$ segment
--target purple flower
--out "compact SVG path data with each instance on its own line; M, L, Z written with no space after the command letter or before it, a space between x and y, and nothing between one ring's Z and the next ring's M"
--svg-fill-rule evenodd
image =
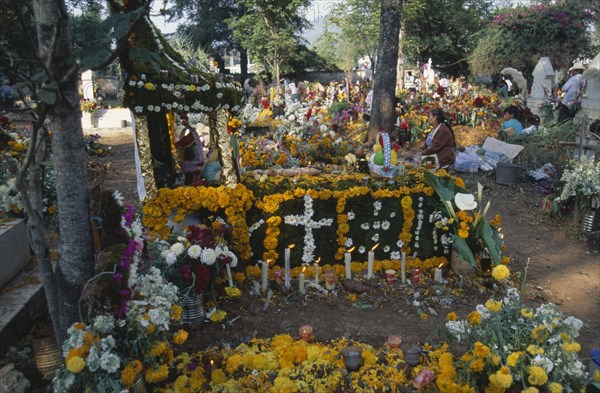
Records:
M121 284L122 282L122 274L121 274L117 272L113 274L113 279L114 279L116 283Z

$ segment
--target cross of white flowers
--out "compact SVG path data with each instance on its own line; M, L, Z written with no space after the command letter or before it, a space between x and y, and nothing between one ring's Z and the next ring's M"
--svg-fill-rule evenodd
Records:
M286 224L305 227L304 246L302 260L305 263L310 263L314 261L314 252L316 247L314 242L313 229L318 229L325 226L330 226L334 223L332 218L324 218L318 221L314 221L312 218L314 214L313 204L313 200L311 196L305 193L304 200L304 205L305 209L303 215L289 215L284 217L284 221Z

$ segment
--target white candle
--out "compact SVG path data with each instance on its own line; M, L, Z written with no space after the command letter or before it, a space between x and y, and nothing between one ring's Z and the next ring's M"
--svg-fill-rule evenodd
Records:
M226 264L226 270L228 279L229 287L233 287L235 285L233 285L231 269L229 264Z
M284 259L285 279L284 283L286 288L290 288L290 268L291 248L295 247L293 245L289 245L285 250Z
M319 285L319 266L320 256L315 262L314 266L315 270L315 284Z
M303 268L303 270L299 275L299 292L303 294L305 293L305 280L304 269L306 268Z
M442 275L442 270L439 268L435 268L434 273L434 281L440 283L442 283L443 280Z
M406 282L406 254L403 250L402 252L401 255L401 280L402 284L405 284Z
M374 271L374 253L373 251L369 251L368 254L368 266L367 279L371 279L373 277Z
M261 273L261 287L262 291L266 291L268 286L268 274L269 266L268 262L262 262Z
M351 271L351 254L350 252L346 252L345 255L345 277L346 279L350 279L352 278Z

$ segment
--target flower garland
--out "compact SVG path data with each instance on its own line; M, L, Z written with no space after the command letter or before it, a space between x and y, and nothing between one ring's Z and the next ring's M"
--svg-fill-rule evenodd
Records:
M253 204L254 196L245 186L239 184L232 188L224 186L216 187L183 187L175 189L160 189L156 198L147 202L143 208L145 226L152 232L163 238L169 234L170 230L166 225L172 213L177 212L172 220L176 223L182 222L186 215L196 213L203 208L215 214L219 209L224 209L228 222L232 227L232 247L239 253L242 260L249 260L251 253L249 242L249 233L246 221L246 214Z

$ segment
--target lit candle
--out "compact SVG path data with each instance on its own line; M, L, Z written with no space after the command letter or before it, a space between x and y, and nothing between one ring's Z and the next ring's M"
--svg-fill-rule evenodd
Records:
M401 280L402 284L405 284L406 282L406 254L403 250L402 252L401 255Z
M269 263L267 260L266 262L262 262L261 273L261 287L262 291L266 291L268 286L268 279Z
M299 332L300 338L308 342L309 341L311 340L313 333L313 329L311 326L307 325L303 325L299 328Z
M352 247L345 252L345 275L346 279L350 279L352 278L351 269L351 253L354 249L356 247Z
M284 283L286 288L290 288L290 267L291 249L296 245L292 244L285 248L284 261L285 276Z
M367 279L369 279L373 278L374 274L374 250L378 247L379 243L378 243L373 246L373 248L369 251L368 256L368 266Z
M319 263L321 258L320 257L315 260L314 269L315 267L315 284L317 284L318 286L319 280Z
M335 270L332 270L328 271L324 274L325 278L325 289L330 291L335 289L336 283L336 274Z
M442 275L441 264L440 267L436 267L434 271L434 281L440 283L444 282L443 281Z
M301 273L299 275L299 292L303 294L305 293L305 277L304 272L306 268L306 266L304 266Z
M226 264L226 269L228 280L229 287L233 287L234 286L233 283L231 269L229 264Z

